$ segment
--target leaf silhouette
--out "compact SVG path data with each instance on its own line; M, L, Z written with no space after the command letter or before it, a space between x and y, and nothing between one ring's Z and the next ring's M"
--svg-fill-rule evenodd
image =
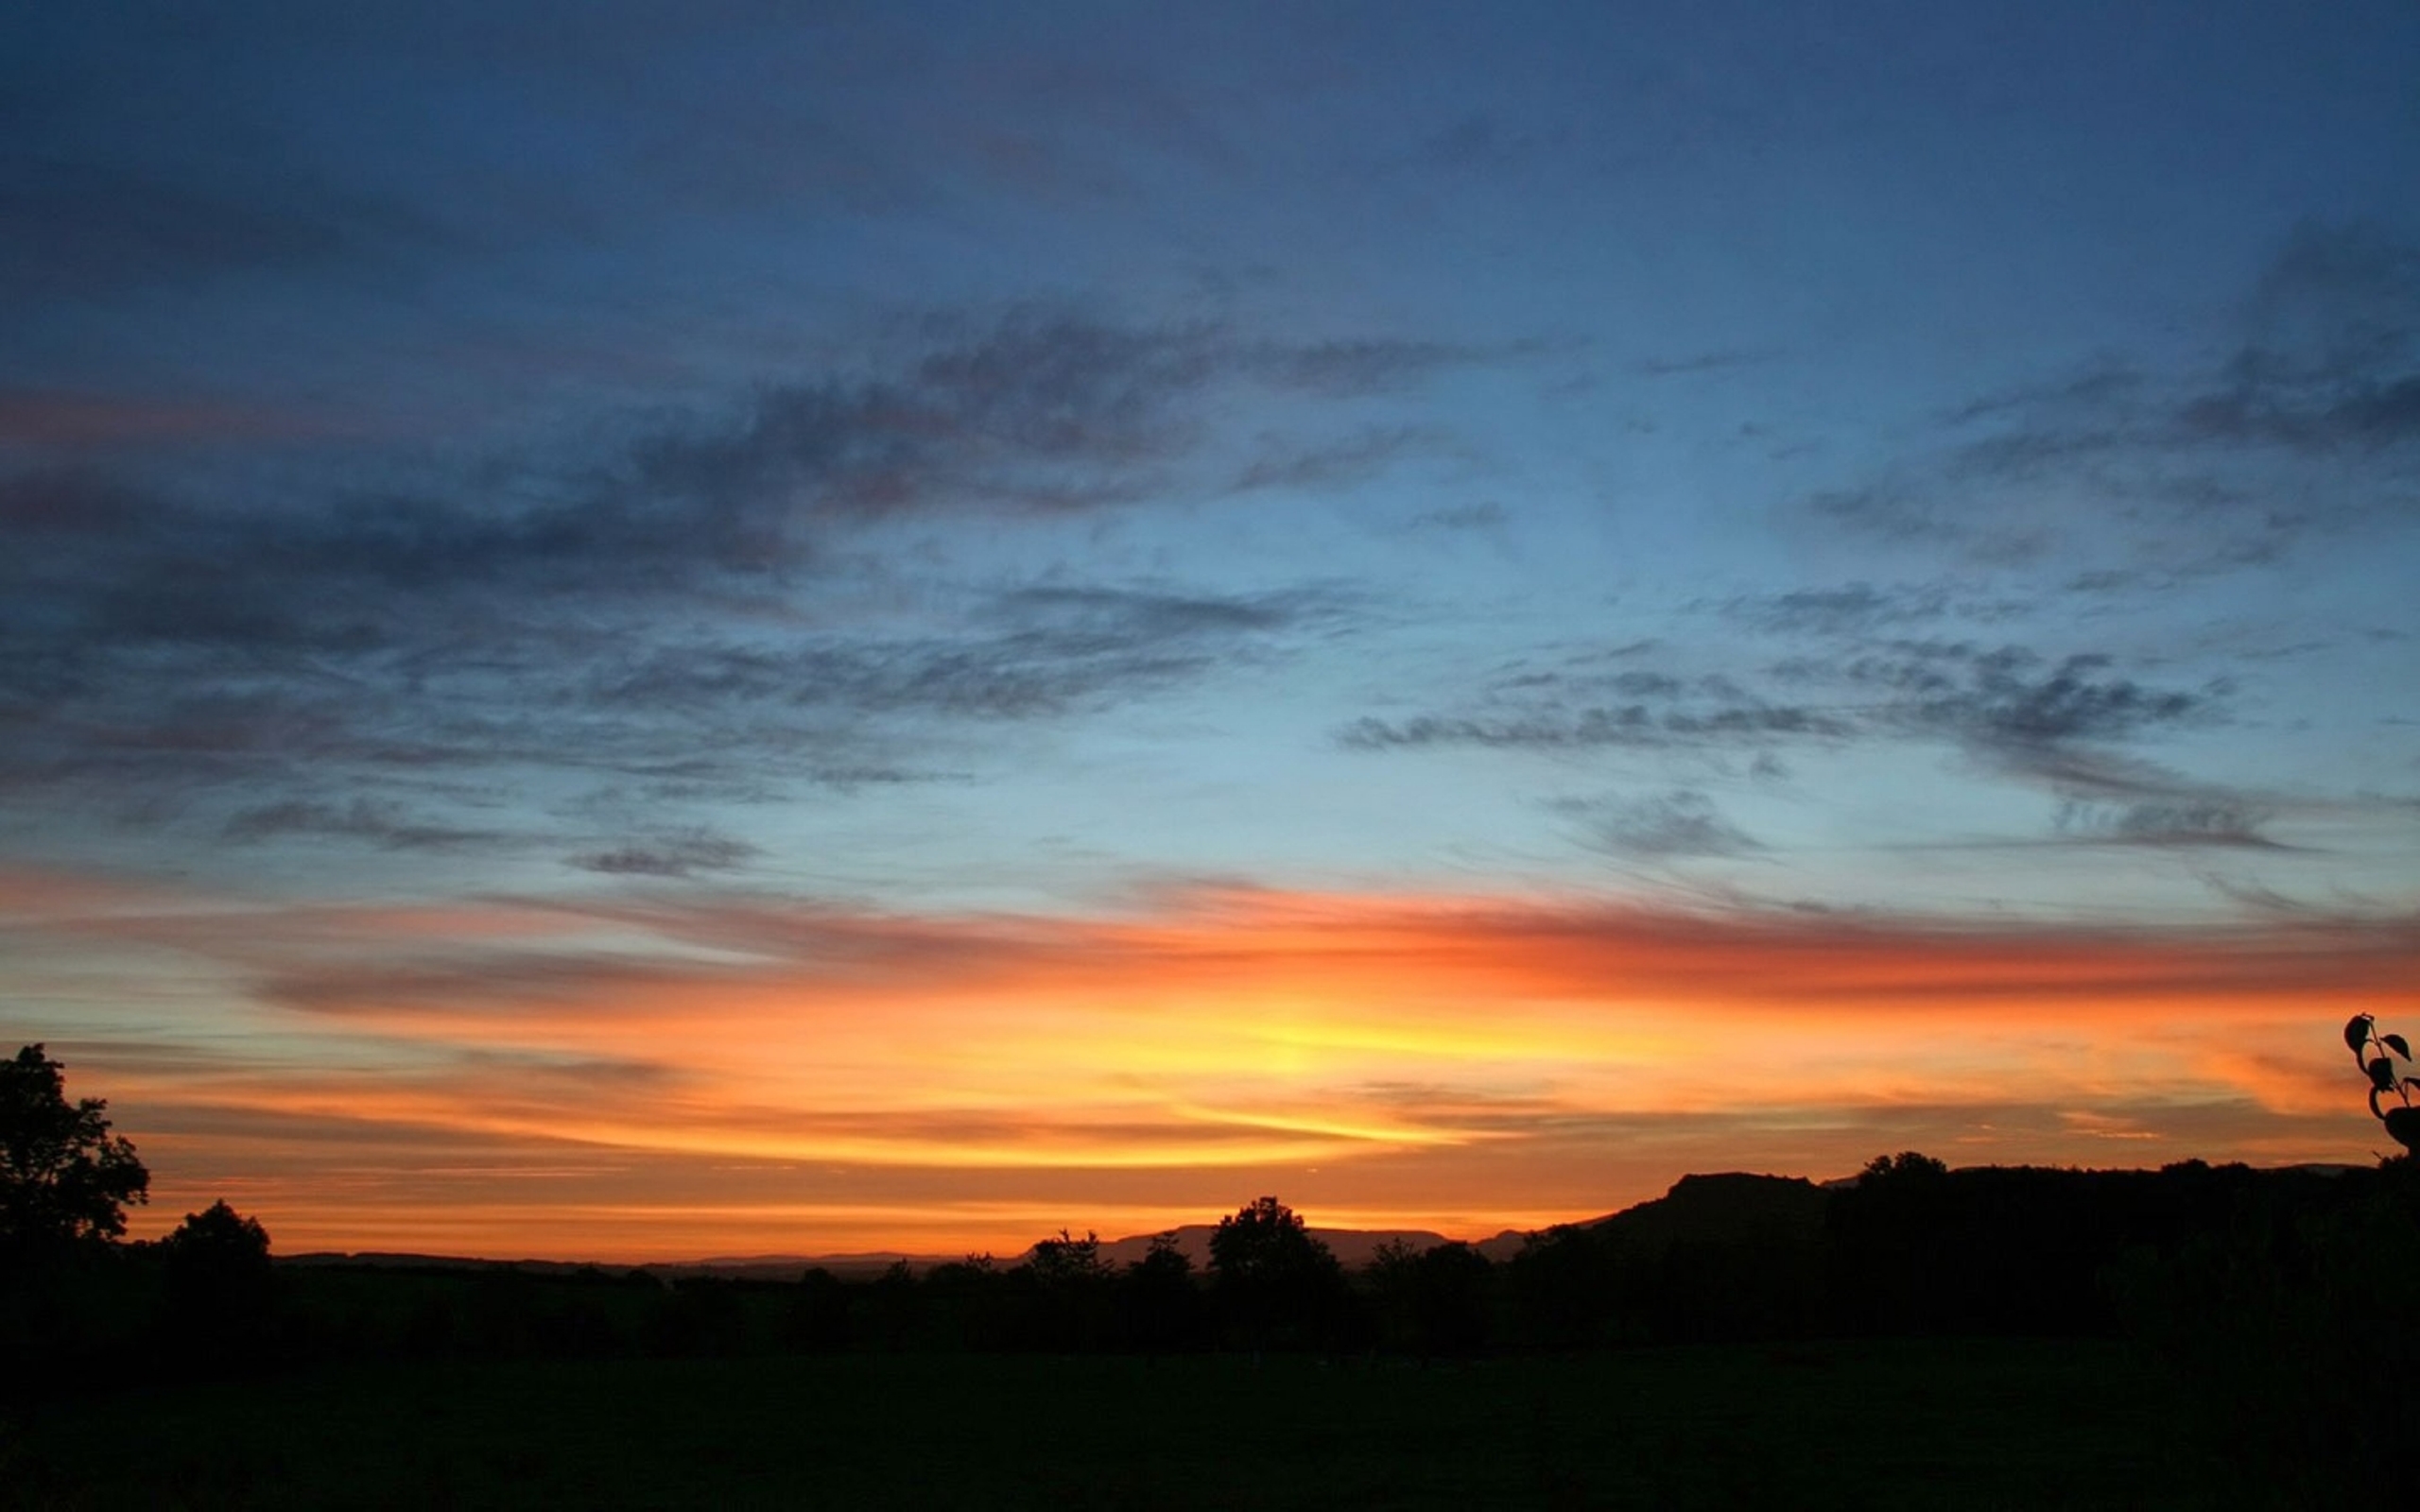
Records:
M2355 1016L2345 1025L2343 1035L2346 1044L2359 1058L2367 1041L2375 1022L2373 1015L2365 1013Z
M2411 1058L2411 1051L2406 1040L2400 1034L2390 1033L2381 1037L2381 1042L2407 1060Z
M2374 1085L2377 1091L2394 1091L2396 1084L2392 1061L2388 1057L2380 1057L2369 1062L2367 1070Z
M2384 1116L2386 1132L2410 1151L2420 1152L2420 1109L2407 1107L2391 1109Z

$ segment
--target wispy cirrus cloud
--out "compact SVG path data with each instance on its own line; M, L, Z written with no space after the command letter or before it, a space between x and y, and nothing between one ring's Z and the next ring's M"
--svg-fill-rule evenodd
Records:
M2411 448L2420 437L2420 248L2379 223L2311 221L2291 232L2239 306L2219 358L2196 366L2101 353L2078 371L1976 397L1942 416L1938 439L1863 479L1811 491L1800 502L1810 517L1862 536L1959 554L1979 567L2006 567L2121 553L2141 570L2201 576L2273 562L2308 540L2339 537L2408 519L2420 484Z
M1556 812L1580 821L1592 843L1617 854L1653 859L1703 856L1736 856L1763 849L1758 842L1733 823L1706 793L1693 789L1675 789L1663 794L1637 798L1565 799L1551 805Z
M1787 657L1769 670L1773 695L1757 695L1724 674L1690 678L1642 668L1531 672L1499 679L1483 691L1480 709L1466 714L1424 714L1397 720L1365 717L1341 727L1336 738L1347 748L1374 751L1459 745L1544 750L1733 746L1755 749L1794 742L1945 738L2020 768L2052 765L2081 747L2110 747L2150 731L2222 717L2226 691L2222 682L2199 689L2158 687L2118 674L2105 653L2076 653L2052 662L2021 645L1900 639L1828 656ZM1784 605L1785 619L1811 614L1834 626L1884 624L1864 590Z
M763 852L758 846L700 828L633 840L604 850L586 852L569 858L569 864L587 870L612 875L681 879L703 872L725 871L742 867Z
M898 571L867 534L908 519L1040 519L1214 495L1234 485L1196 401L1213 389L1290 394L1305 404L1384 398L1454 365L1506 359L1501 350L1386 339L1278 342L1213 322L1132 324L1021 307L993 321L937 318L904 327L905 352L856 374L767 385L725 414L645 421L592 465L375 493L332 485L238 503L130 472L44 463L0 475L0 510L29 547L0 565L0 716L13 732L0 784L76 799L141 788L149 797L251 782L286 784L218 820L240 838L278 830L390 845L480 828L467 816L381 816L292 785L296 763L410 771L532 763L665 777L750 766L774 782L917 768L911 750L933 721L1048 718L1150 695L1267 655L1349 614L1348 594L1329 586L1213 592L1112 579L920 589L915 614L840 618L798 609L814 593L900 596ZM1383 428L1288 464L1298 485L1381 467L1428 435ZM666 720L711 713L719 720L711 750Z

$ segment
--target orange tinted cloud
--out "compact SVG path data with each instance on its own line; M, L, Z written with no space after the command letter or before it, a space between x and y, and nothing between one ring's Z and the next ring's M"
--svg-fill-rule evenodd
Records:
M60 1053L147 1150L167 1211L249 1190L269 1223L340 1247L446 1245L518 1254L658 1255L897 1245L1011 1250L1050 1229L1200 1220L1270 1189L1329 1223L1349 1212L1465 1231L1580 1217L1653 1194L1685 1170L1745 1167L1834 1176L1886 1149L1927 1147L1956 1162L2362 1159L2375 1137L2334 1028L2349 1011L2412 1009L2420 935L2408 920L2329 920L2196 932L1668 912L1616 904L1233 891L1160 898L1128 917L907 916L745 897L354 907L31 895L1 892L16 931L59 952L168 951L206 967L226 1001L89 1022ZM349 1162L308 1159L303 1145L356 1150Z

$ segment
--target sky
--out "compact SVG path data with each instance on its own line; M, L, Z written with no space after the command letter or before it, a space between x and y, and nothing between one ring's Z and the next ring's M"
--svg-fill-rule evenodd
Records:
M2410 5L536 5L22 6L0 26L0 1039L46 1044L153 1171L143 1236L221 1196L262 1220L280 1247L626 1260L889 1248L1008 1254L1054 1230L1148 1233L1275 1194L1319 1225L1484 1234L1600 1214L1715 1169L1833 1177L1908 1147L1960 1164L2362 1161L2385 1146L2336 1031L2357 1010L2420 1031L2420 15Z

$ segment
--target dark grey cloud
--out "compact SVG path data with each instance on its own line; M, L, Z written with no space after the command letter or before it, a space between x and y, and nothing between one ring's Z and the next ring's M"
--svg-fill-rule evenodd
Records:
M936 319L924 332L932 347L902 371L880 379L767 387L737 422L647 438L633 449L633 482L641 494L686 499L773 557L800 526L821 519L861 520L939 509L1083 510L1124 505L1184 485L1177 474L1204 440L1203 396L1219 386L1254 386L1327 399L1356 399L1408 387L1445 368L1516 358L1527 350L1382 339L1290 344L1250 338L1214 321L1128 327L1060 311L1018 310L989 325ZM1376 426L1339 442L1280 452L1238 474L1234 490L1349 481L1441 440L1427 428Z
M601 871L674 877L716 869L740 857L686 840L678 821L703 803L769 801L811 786L838 796L905 782L968 780L984 760L965 723L1029 721L1103 710L1210 675L1283 659L1303 636L1338 634L1362 612L1357 594L1337 585L1228 595L1145 584L1048 583L934 596L921 634L754 625L697 599L675 629L655 611L616 613L584 596L514 614L477 595L397 608L365 589L337 598L351 610L398 610L389 625L357 641L295 633L296 617L212 642L189 619L157 639L121 618L118 644L72 642L15 617L26 605L0 606L0 622L46 657L20 657L0 669L0 799L54 812L78 811L153 828L196 820L240 843L301 834L389 850L579 843L579 831L504 835L487 816L533 769L631 796L599 811L639 837L573 852L572 864ZM323 790L341 782L374 782L394 798L332 799Z
M252 274L280 275L384 264L395 270L447 240L436 223L402 200L333 184L286 165L231 158L173 172L164 164L145 165L81 156L14 152L0 156L0 220L12 230L0 243L0 275L17 294L66 298L114 298L147 287L181 287L209 279Z
M1323 585L1266 593L1217 595L1155 589L1037 585L1008 591L995 598L993 612L998 619L1026 629L1046 628L1089 637L1100 644L1130 644L1183 639L1206 634L1277 630L1313 622L1334 621L1357 604L1356 595L1342 586Z
M1342 727L1337 738L1348 749L1379 750L1454 746L1564 750L1600 748L1651 749L1702 745L1723 745L1793 738L1835 738L1852 733L1852 726L1824 711L1798 706L1747 705L1703 711L1651 710L1643 704L1519 714L1461 716L1421 715L1396 721L1365 716Z
M1536 342L1520 342L1487 345L1414 340L1364 338L1299 344L1265 343L1240 348L1235 359L1246 372L1273 387L1302 390L1337 398L1355 398L1405 390L1444 369L1523 359L1545 350Z
M1477 531L1499 528L1510 521L1512 515L1501 504L1494 501L1484 501L1477 504L1424 512L1408 522L1408 528L1418 530L1455 531Z
M1526 168L1535 162L1543 145L1541 139L1515 129L1488 114L1474 112L1417 141L1407 162L1415 170L1487 176L1493 180ZM1551 135L1559 142L1563 134L1559 130Z
M2205 799L2167 801L2142 801L2111 805L2071 799L2060 807L2053 825L2060 838L2093 843L2177 848L2219 847L2223 848L2285 849L2261 832L2270 816L2267 811L2240 801Z
M1449 450L1446 434L1433 426L1398 426L1364 430L1338 440L1305 443L1276 442L1235 476L1229 490L1241 493L1275 489L1337 490L1352 487L1384 472L1404 461Z
M417 816L393 801L356 798L343 804L298 799L245 808L230 818L221 830L222 838L237 842L255 842L295 835L318 837L334 836L366 841L386 850L446 850L510 843L520 838L512 833L490 828L468 828L434 822Z
M1943 418L1950 424L1961 425L2007 414L2028 414L2048 409L2096 414L2142 391L2148 380L2141 370L2107 358L2092 363L2074 376L2032 387L2023 387L1974 398L1948 411Z
M496 464L387 489L298 473L269 491L221 490L93 466L0 470L0 515L18 548L0 560L0 791L40 791L112 810L231 782L260 787L234 836L313 831L386 846L470 841L476 818L363 808L318 790L358 771L532 765L666 784L860 783L931 777L934 721L1036 718L1091 710L1284 652L1288 635L1332 632L1355 611L1340 588L1217 595L1143 583L919 590L918 629L835 627L807 607L826 593L899 595L903 565L866 555L864 527L907 518L991 520L1216 495L1232 486L1203 417L1222 386L1361 399L1488 352L1419 341L1276 343L1210 323L1124 325L1063 312L1019 310L991 320L936 317L904 326L894 356L861 372L765 386L726 415L647 420L588 465ZM1374 468L1429 438L1380 428L1303 466Z
M771 645L717 642L648 644L627 660L599 664L582 700L605 707L699 714L735 704L830 711L844 714L925 714L1011 720L1062 713L1150 692L1230 662L1247 662L1270 651L1286 633L1333 627L1350 621L1358 601L1342 588L1314 586L1260 593L1219 595L1150 589L1038 585L998 593L969 612L959 634L904 638L869 635L801 637Z
M2119 674L2109 655L2083 652L2052 660L2023 646L1933 637L1856 642L1833 654L1785 658L1765 671L1771 684L1791 696L1772 697L1721 675L1686 678L1649 669L1585 666L1586 656L1551 669L1513 668L1491 680L1471 711L1357 719L1336 731L1344 748L1374 752L1459 746L1544 751L1681 750L1754 753L1755 776L1772 779L1789 774L1774 748L1794 745L1927 740L1952 744L1998 772L2073 799L2128 805L2105 822L2138 839L2223 832L2219 807L2234 797L2192 782L2122 749L2130 741L2224 719L2231 688L2222 679L2190 689L2154 685ZM1718 817L1679 799L1624 820L1637 850L1651 850L1658 834L1719 842ZM1862 624L1873 618L1874 596L1855 592L1795 606L1819 619ZM1634 701L1615 703L1602 695L1632 694Z
M2175 416L2179 434L2190 440L2282 447L2323 455L2348 448L2376 451L2420 438L2420 374L2384 383L2360 385L2348 392L2315 397L2296 387L2251 381L2189 401Z
M1556 811L1582 822L1594 844L1617 853L1652 859L1738 855L1762 849L1758 843L1730 821L1706 793L1694 789L1677 788L1667 793L1637 799L1566 799L1554 805Z
M1675 358L1652 358L1641 360L1633 365L1633 370L1642 376L1655 378L1695 375L1766 365L1781 360L1783 353L1776 349L1725 349Z
M2102 558L2122 551L2129 569L2172 577L2233 572L2279 560L2313 533L2342 533L2413 516L2420 498L2420 247L2380 225L2309 223L2288 237L2221 337L2221 357L2194 367L2102 356L2080 372L1978 397L1948 411L1937 436L1868 476L1813 491L1801 502L1811 517L1862 535L1954 551L1979 564L2034 563L2089 543Z
M1124 327L1071 316L1019 312L988 326L939 321L917 354L889 375L766 387L731 418L652 426L583 478L523 476L418 493L334 488L321 495L222 506L96 473L33 471L0 477L0 513L35 549L0 567L0 632L19 667L117 644L212 645L234 652L365 652L431 644L474 627L492 640L505 622L602 610L617 620L679 600L779 589L819 572L855 526L905 515L1090 511L1186 490L1175 476L1201 447L1199 396L1213 383L1257 382L1281 350L1208 325ZM1378 466L1433 438L1382 429L1284 461L1301 481L1334 480ZM1373 342L1351 351L1406 372L1449 357ZM1233 486L1204 475L1202 490Z
M2211 716L2219 692L2152 688L2107 673L2112 659L2100 654L2071 654L2051 666L2024 647L2005 646L1987 652L1966 652L1957 646L1898 661L1879 657L1852 664L1851 678L1892 687L1903 696L1887 710L1890 717L1990 743L2044 746L2072 741L2112 741L2127 738L2152 727ZM1943 685L1942 662L1962 666L1963 680Z
M571 866L600 873L678 879L690 877L698 872L728 870L742 867L762 853L760 847L701 828L631 841L607 850L582 853L568 858Z
M1857 580L1838 587L1789 591L1775 594L1737 595L1719 606L1725 616L1766 633L1787 636L1858 636L1893 627L1946 619L1992 624L2022 617L2032 610L2029 603L1962 585L1944 583L1878 585Z

